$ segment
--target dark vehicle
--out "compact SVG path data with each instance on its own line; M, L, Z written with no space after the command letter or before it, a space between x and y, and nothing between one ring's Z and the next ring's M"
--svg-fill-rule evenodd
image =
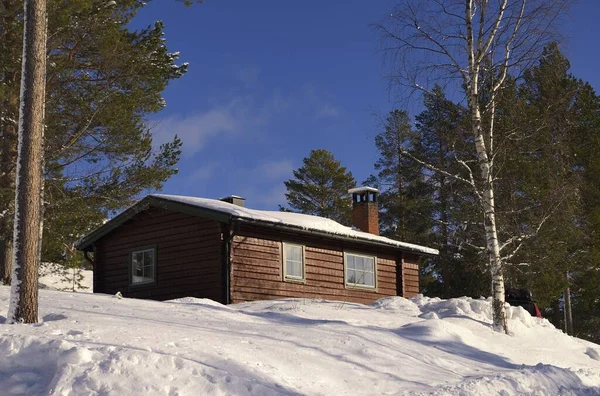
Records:
M535 317L542 318L541 313L537 305L533 299L532 293L528 290L524 289L510 288L505 289L505 298L506 302L513 306L521 306L533 316Z

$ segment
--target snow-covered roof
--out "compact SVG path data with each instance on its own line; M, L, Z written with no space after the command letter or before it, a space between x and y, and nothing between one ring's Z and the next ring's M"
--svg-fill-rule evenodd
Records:
M425 254L434 255L439 254L438 250L414 244L398 241L388 238L356 230L340 224L333 220L321 217L303 214L277 211L267 211L250 209L218 200L212 199L183 196L159 194L153 194L149 197L183 204L227 214L237 219L276 225L289 226L309 231L314 231L339 236L353 238L358 240L374 242Z

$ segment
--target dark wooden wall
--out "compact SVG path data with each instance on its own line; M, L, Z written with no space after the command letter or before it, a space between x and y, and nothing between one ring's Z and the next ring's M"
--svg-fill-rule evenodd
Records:
M221 226L218 222L157 208L151 208L116 229L96 242L96 267L94 273L94 292L113 294L120 291L126 297L164 300L190 296L224 302L225 289L221 245ZM155 244L156 250L156 283L149 285L129 286L130 256L131 250Z
M382 297L397 295L396 278L396 259L397 253L393 250L379 250L367 245L363 246L340 241L324 241L323 239L296 234L289 234L247 227L233 239L231 255L232 271L231 295L233 303L263 299L294 298L317 298L351 302L370 303ZM377 289L373 290L344 287L343 250L359 253L377 255ZM305 256L306 276L305 283L284 281L282 261L282 241L305 244Z
M408 298L413 297L419 294L419 257L408 253L403 254L402 267L402 272L401 276L402 288L402 296Z

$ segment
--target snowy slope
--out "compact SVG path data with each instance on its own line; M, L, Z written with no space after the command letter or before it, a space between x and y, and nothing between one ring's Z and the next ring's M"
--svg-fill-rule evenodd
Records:
M72 269L68 269L66 272L60 265L52 263L42 263L40 268L38 281L40 288L54 290L73 290L81 292L92 292L93 272L90 270L82 270L81 274L83 277L80 282L73 282L74 274L76 270Z
M600 346L565 336L546 321L530 317L522 308L509 308L511 336L495 333L490 328L490 305L488 301L467 299L441 300L420 297L410 300L397 297L382 299L371 306L349 303L308 300L265 301L225 306L208 300L184 299L174 302L158 302L117 298L113 296L40 290L41 323L34 325L0 325L0 395L260 395L297 394L320 395L380 395L403 394L462 395L600 395ZM9 288L0 287L0 312L7 312Z

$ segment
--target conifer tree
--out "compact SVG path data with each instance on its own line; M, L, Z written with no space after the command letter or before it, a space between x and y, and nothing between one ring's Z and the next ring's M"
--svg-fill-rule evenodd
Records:
M430 221L431 215L430 189L425 180L424 169L401 154L402 148L417 152L421 152L421 145L416 132L411 126L409 116L405 111L394 110L389 113L384 122L383 131L375 137L375 144L381 154L374 166L378 173L365 182L373 185L380 189L379 204L381 210L380 217L380 225L382 234L395 239L417 243L426 243L432 226Z
M8 323L36 323L38 319L38 270L40 263L43 197L44 133L47 23L46 0L25 0L24 11L23 53L21 77L20 102L18 137L19 138L15 187L14 254L11 295L7 317Z
M340 161L336 160L332 153L323 149L317 149L310 152L309 156L303 159L303 166L293 171L294 178L284 182L287 191L286 196L289 209L283 207L280 209L329 218L345 225L351 225L351 203L347 191L357 185L351 172L341 165Z
M423 159L437 168L447 169L455 174L462 174L463 169L455 160L457 152L462 159L468 155L468 127L465 123L465 110L447 100L441 88L437 86L430 92L424 95L425 110L416 117L416 128L412 128L406 111L396 110L390 112L384 123L382 132L376 137L375 142L381 157L374 165L378 173L368 178L367 183L378 187L381 191L379 202L382 231L385 236L438 248L440 252L439 257L427 259L422 268L423 293L436 296L453 297L465 295L479 296L485 293L490 281L484 274L481 253L470 246L478 236L473 225L476 221L474 206L476 200L471 191L453 178L432 171L410 157Z
M44 257L50 260L62 257L66 246L71 246L81 236L102 222L110 213L131 203L145 189L159 189L163 182L178 171L175 167L180 153L181 141L177 138L159 148L152 146L152 134L145 117L165 107L161 94L168 82L185 74L186 65L177 65L178 53L169 53L163 35L163 26L161 22L140 31L133 31L127 26L143 4L134 0L100 3L91 0L68 2L48 0L48 55L45 146L46 151L44 216L46 228L53 231L44 233ZM16 149L15 115L17 111L19 65L19 56L0 56L0 78L6 82L0 92L0 99L3 104L0 131L3 135L0 165L0 237L7 248L11 245L14 190L13 184ZM22 1L2 0L0 18L0 37L22 37ZM0 40L0 48L4 54L19 54L22 46L18 40Z
M488 262L488 272L492 280L492 296L493 326L498 331L508 332L504 290L504 265L522 245L524 234L512 235L505 239L500 235L498 209L496 190L499 170L496 160L497 141L496 124L499 96L513 73L518 74L541 50L550 37L549 33L558 15L562 13L568 2L563 0L514 1L510 0L494 1L434 2L420 2L404 0L389 13L384 23L378 26L382 34L384 49L392 60L392 80L398 87L424 91L432 89L431 82L443 82L462 92L470 120L473 154L467 158L459 158L459 162L468 174L468 178L457 179L471 187L478 198L480 211L480 230ZM442 169L434 169L451 177L457 176ZM468 162L474 156L477 165Z
M436 246L440 252L439 257L432 261L435 265L429 269L438 272L435 277L437 285L431 285L428 291L447 298L468 295L478 297L488 290L489 278L485 276L485 265L481 252L472 246L481 244L480 235L475 231L478 223L477 212L477 198L471 189L444 173L428 171L427 183L432 194L433 205L432 210L433 227L431 245ZM435 85L431 92L424 93L424 110L416 118L416 129L419 134L422 148L421 153L412 153L413 156L423 158L437 169L445 169L451 173L465 178L469 177L462 165L458 163L457 158L475 160L470 149L472 142L466 109L449 101L440 86ZM413 166L423 166L417 163Z
M596 281L600 266L597 256L596 238L600 225L597 220L597 214L600 209L600 171L598 128L600 124L600 101L591 86L569 74L569 62L560 52L556 43L546 47L538 64L526 73L519 92L520 102L519 110L523 113L521 124L528 130L537 130L535 135L522 134L524 138L511 151L518 149L525 154L525 159L516 173L520 176L519 198L523 199L529 197L528 206L535 201L540 209L555 207L555 212L540 232L515 259L528 265L509 268L509 276L518 283L531 288L541 305L553 308L553 322L558 327L563 327L563 314L559 312L565 290L570 290L573 303L573 315L577 334L586 338L598 340L597 323L597 296L600 289ZM518 221L527 221L536 214L529 210Z

